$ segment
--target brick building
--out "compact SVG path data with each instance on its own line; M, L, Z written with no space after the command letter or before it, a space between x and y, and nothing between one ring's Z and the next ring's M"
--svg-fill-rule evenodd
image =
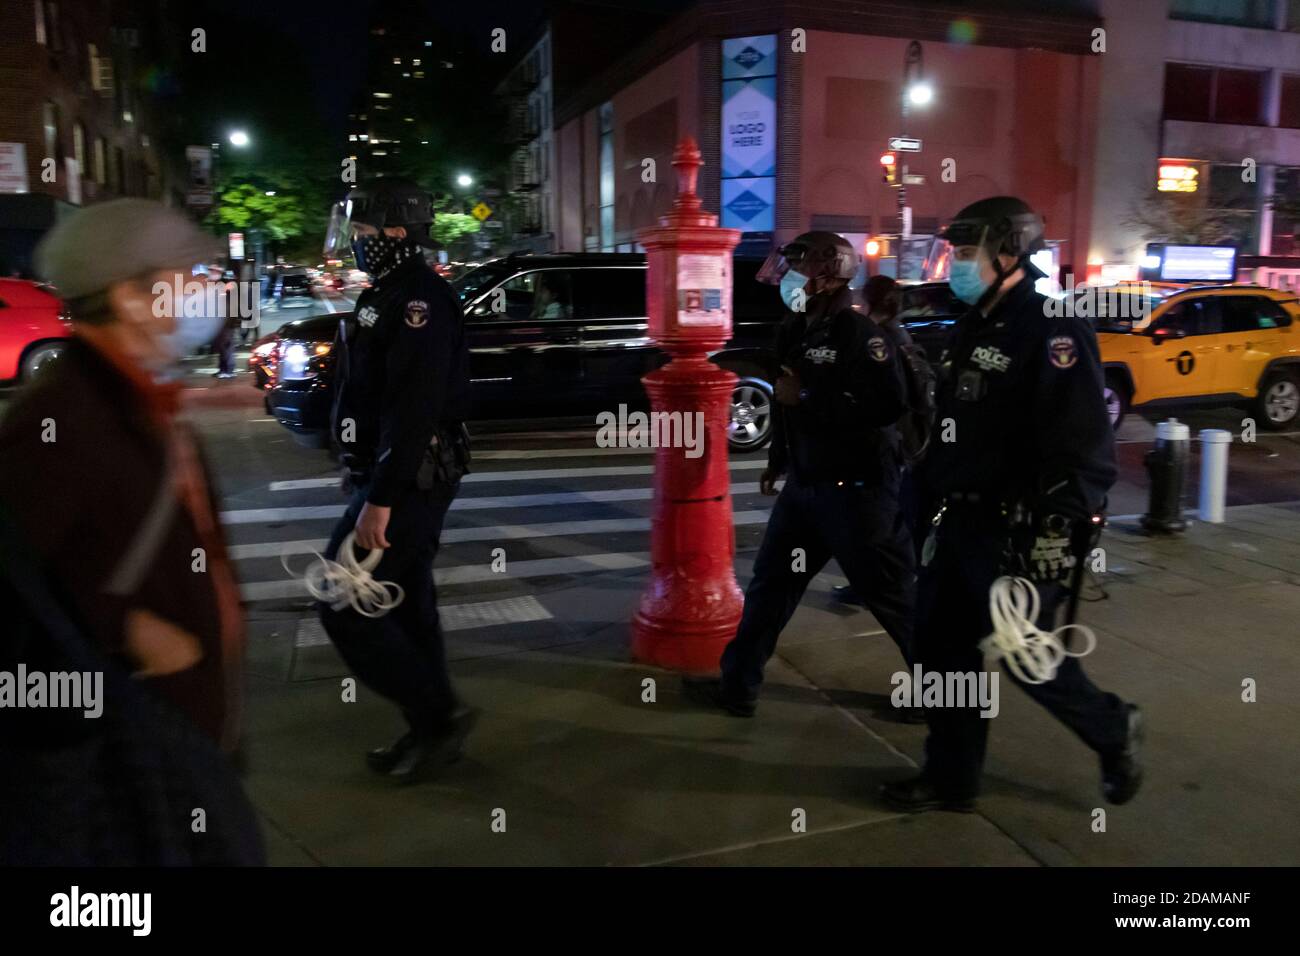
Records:
M53 0L0 0L0 151L0 273L27 273L34 244L60 217L77 206L120 196L161 196L163 177L146 103L134 82L141 62L143 33L134 20L143 5L97 0L58 3Z

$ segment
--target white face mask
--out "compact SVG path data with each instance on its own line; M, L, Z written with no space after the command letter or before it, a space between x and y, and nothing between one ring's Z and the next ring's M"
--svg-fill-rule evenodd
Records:
M169 348L175 352L177 362L200 347L211 343L220 332L225 319L217 310L208 308L209 302L203 295L185 294L175 298L173 306L176 330L165 338Z

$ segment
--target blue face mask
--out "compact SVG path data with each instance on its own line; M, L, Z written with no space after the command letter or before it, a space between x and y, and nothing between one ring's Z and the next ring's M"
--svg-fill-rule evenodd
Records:
M977 303L990 285L981 279L978 260L954 260L951 265L949 283L950 289L957 298L970 305Z
M805 311L806 303L806 295L800 304L800 308L796 310L794 303L795 292L805 289L809 278L794 270L789 270L782 277L780 283L780 297L790 311Z

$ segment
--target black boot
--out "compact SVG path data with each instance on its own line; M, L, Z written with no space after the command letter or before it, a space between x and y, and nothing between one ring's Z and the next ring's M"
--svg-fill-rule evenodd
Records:
M1102 757L1102 792L1108 802L1118 805L1128 802L1137 792L1143 780L1143 768L1140 762L1140 749L1145 733L1143 714L1135 704L1127 704L1127 739L1122 750Z
M726 692L720 680L713 678L683 677L683 688L686 697L703 706L720 709L735 717L752 718L756 711L756 701L752 699L743 699Z
M452 715L444 725L432 733L412 733L412 741L409 747L401 754L388 773L389 777L399 782L408 783L427 778L444 766L454 763L460 759L464 742L477 720L479 711L463 706Z
M977 803L974 798L953 798L941 794L931 781L922 774L912 778L883 785L880 791L885 803L893 809L909 813L918 813L936 809L966 813L974 812Z
M391 745L369 751L366 755L366 761L371 770L380 773L387 773L393 769L406 751L412 744L414 739L411 733L407 732L400 737Z
M865 604L858 592L851 585L841 585L832 587L832 594L839 602L861 606Z

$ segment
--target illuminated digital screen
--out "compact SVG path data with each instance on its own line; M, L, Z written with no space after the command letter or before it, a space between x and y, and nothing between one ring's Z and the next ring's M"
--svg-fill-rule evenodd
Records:
M1163 250L1160 272L1160 279L1168 281L1234 281L1236 272L1236 248L1228 246L1198 246L1166 245Z

